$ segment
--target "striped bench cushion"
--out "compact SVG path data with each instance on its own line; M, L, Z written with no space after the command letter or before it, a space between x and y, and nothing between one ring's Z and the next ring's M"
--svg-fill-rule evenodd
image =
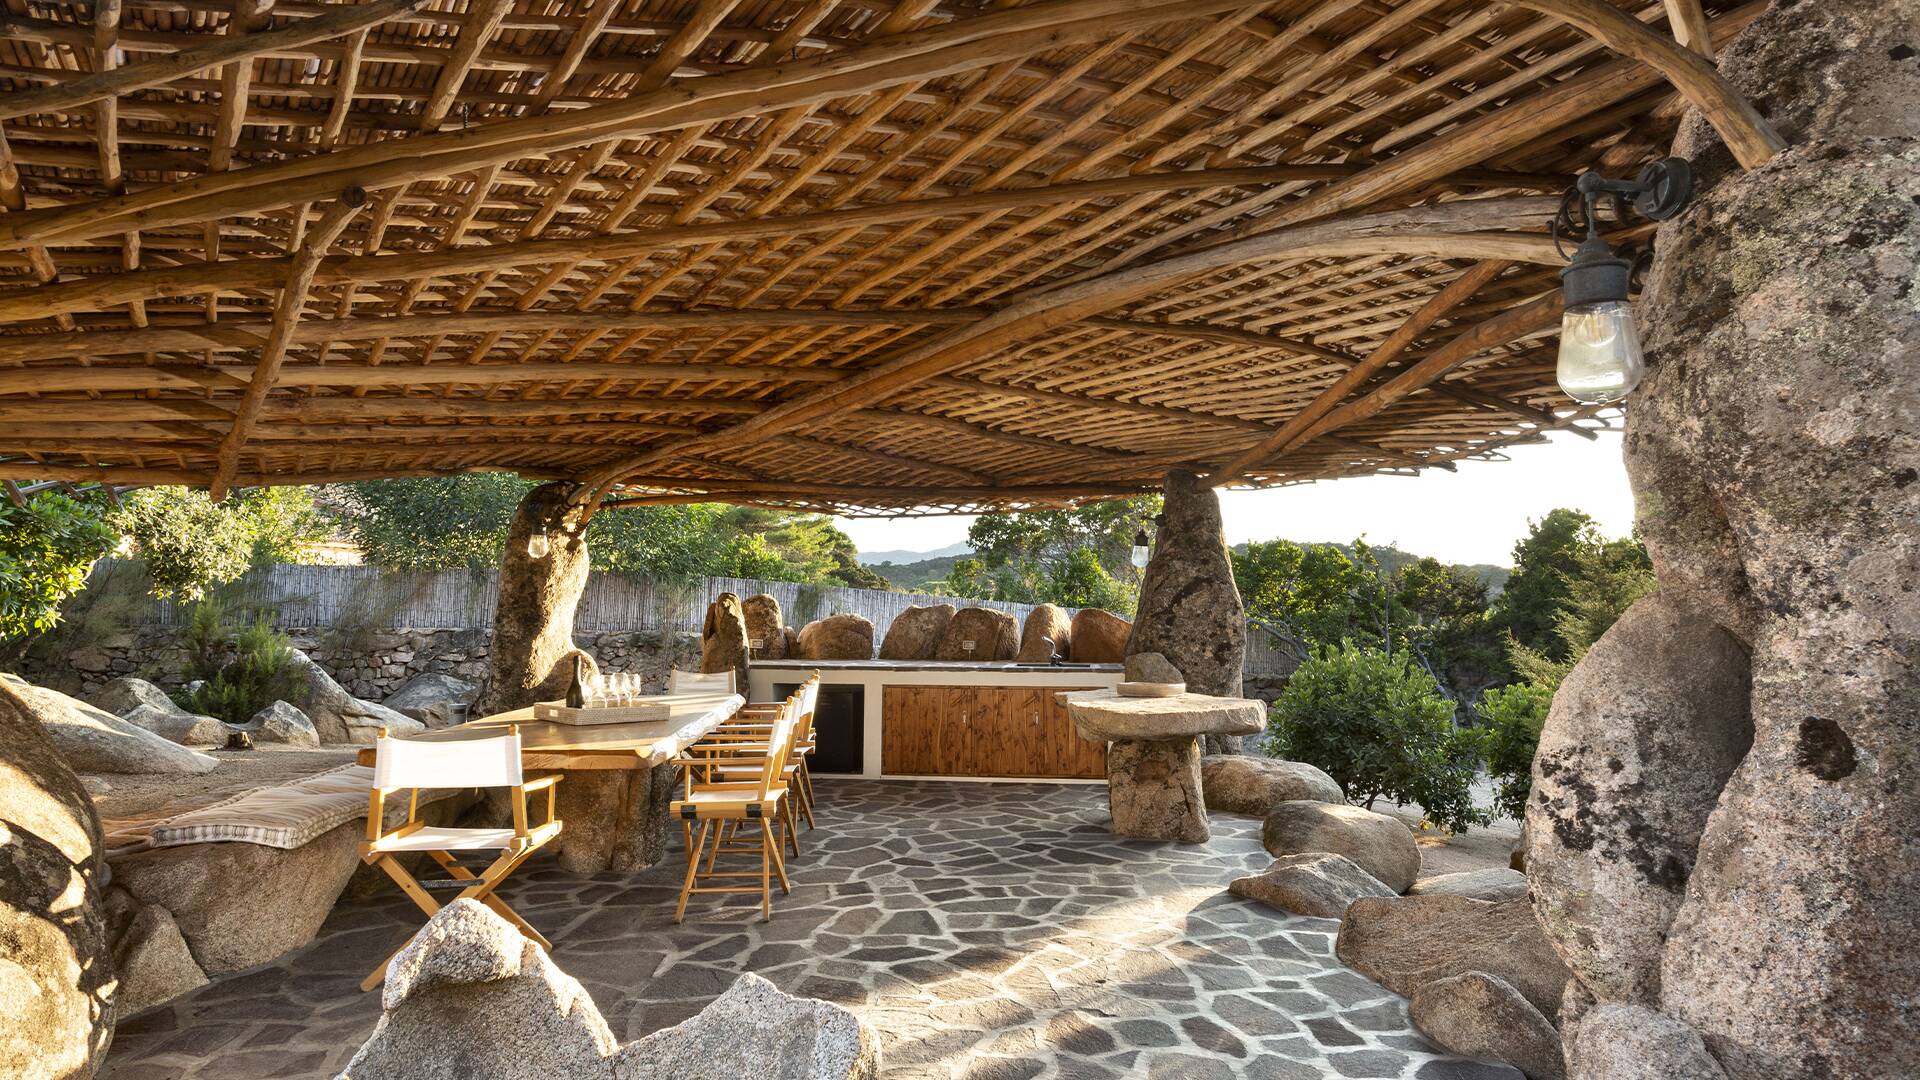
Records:
M282 849L296 849L346 822L365 817L368 809L373 770L367 766L347 765L291 783L256 789L173 817L153 827L149 837L150 846L163 847L212 842L241 842ZM406 816L406 803L404 799L391 801L387 808L388 824L396 824ZM422 806L455 794L454 790L421 791L420 800Z

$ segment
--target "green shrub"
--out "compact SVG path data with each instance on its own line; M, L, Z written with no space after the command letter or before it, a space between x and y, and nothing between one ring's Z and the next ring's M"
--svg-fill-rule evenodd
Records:
M289 638L275 630L264 616L232 633L227 626L223 604L209 598L193 605L185 645L187 654L186 675L202 685L175 695L182 708L232 724L243 724L287 692L286 670L293 652Z
M1345 641L1300 665L1271 709L1265 748L1272 756L1307 762L1324 770L1339 783L1349 800L1370 808L1382 796L1397 802L1422 806L1431 822L1454 832L1490 819L1472 803L1471 788L1481 753L1479 734L1455 726L1452 706L1431 676L1397 657Z
M1522 817L1531 786L1531 771L1539 739L1554 693L1551 687L1533 683L1517 683L1486 691L1474 708L1484 731L1488 770L1495 784L1494 809L1505 816L1516 818Z
M23 637L51 629L61 618L61 604L84 587L92 563L111 548L116 538L94 505L53 492L42 492L21 508L0 500L0 639Z

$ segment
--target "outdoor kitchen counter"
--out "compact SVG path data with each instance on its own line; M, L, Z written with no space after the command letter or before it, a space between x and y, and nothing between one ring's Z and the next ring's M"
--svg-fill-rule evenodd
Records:
M749 676L750 701L779 700L817 669L822 675L822 696L816 719L820 748L814 760L815 772L871 776L988 779L1105 779L1105 746L1078 738L1058 691L1112 688L1124 678L1120 664L1067 664L1059 667L1016 663L873 660L797 660L753 661Z

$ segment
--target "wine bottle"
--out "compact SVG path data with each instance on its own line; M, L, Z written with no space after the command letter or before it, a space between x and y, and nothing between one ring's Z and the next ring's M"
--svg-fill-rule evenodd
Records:
M567 693L566 702L568 708L583 709L587 707L587 699L583 676L584 666L584 658L576 655L574 659L572 677Z

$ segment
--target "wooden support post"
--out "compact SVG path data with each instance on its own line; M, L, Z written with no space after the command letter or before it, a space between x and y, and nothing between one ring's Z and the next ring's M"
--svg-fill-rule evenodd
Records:
M218 453L218 464L210 486L210 497L217 502L224 497L237 470L240 453L276 379L294 325L299 322L318 262L367 200L366 192L358 188L346 188L309 234L281 291L279 302L255 371Z

